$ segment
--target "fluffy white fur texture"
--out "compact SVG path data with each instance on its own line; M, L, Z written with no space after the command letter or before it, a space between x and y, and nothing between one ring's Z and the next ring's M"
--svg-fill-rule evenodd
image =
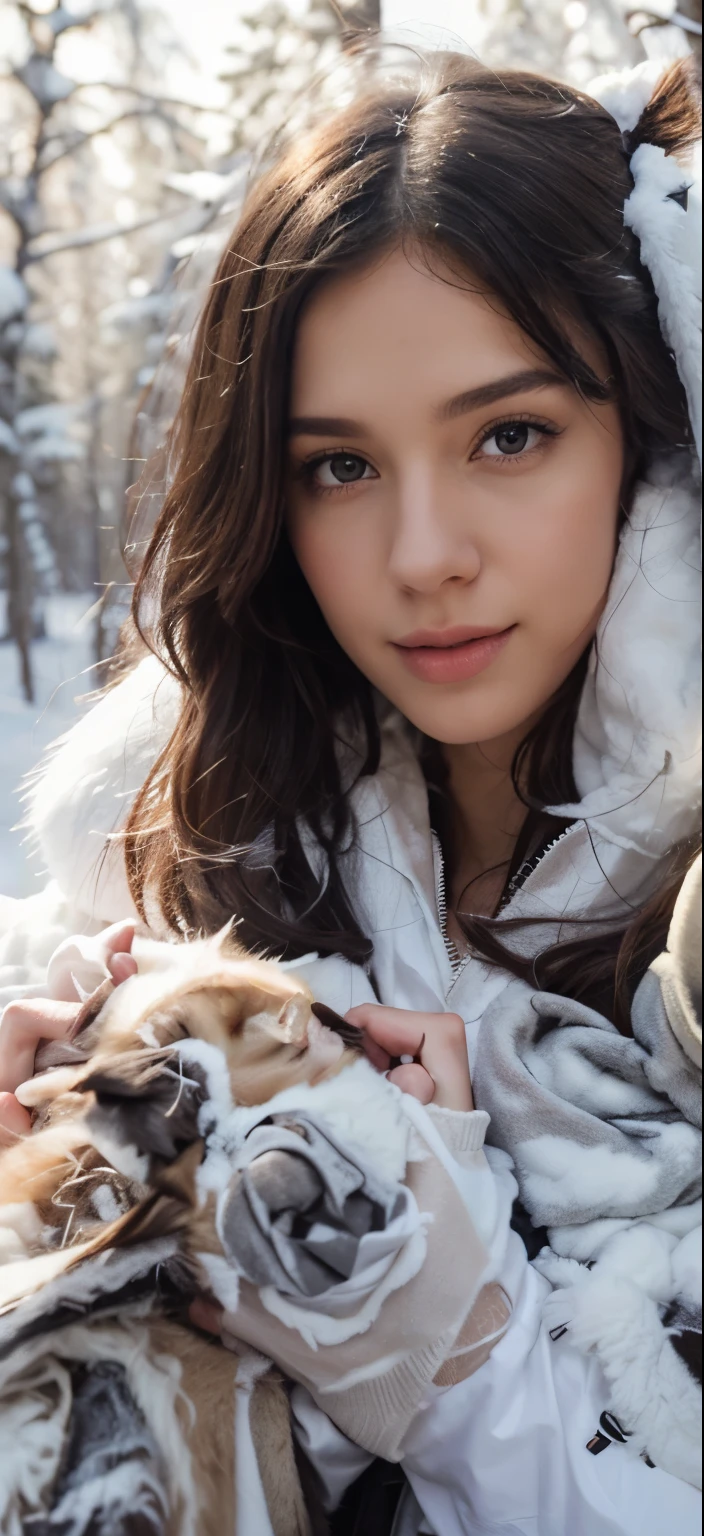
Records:
M146 779L161 743L169 738L179 715L181 692L179 686L154 657L147 657L116 689L104 696L93 710L81 718L66 737L57 742L56 776L38 778L30 795L32 832L38 837L51 877L57 876L80 910L91 914L96 926L113 921L115 911L122 917L138 917L129 891L118 829L124 817L124 811ZM122 745L119 754L107 756L103 747L107 736L114 740L116 730ZM118 837L114 850L101 859L106 834ZM157 913L150 913L150 926L159 937L164 927ZM108 822L93 817L96 801L110 814ZM60 789L63 815L55 816L56 789ZM62 877L66 869L72 871L68 889ZM152 686L145 692L147 678Z
M568 1334L556 1347L573 1347L596 1354L611 1389L610 1407L629 1432L628 1444L635 1454L647 1453L657 1467L701 1489L702 1484L701 1465L702 1410L700 1389L675 1351L663 1327L656 1303L634 1282L616 1274L581 1271L577 1283L555 1291L545 1300L544 1317L549 1330L565 1325ZM557 1261L576 1270L574 1261Z
M687 1235L677 1244L672 1253L671 1260L674 1283L674 1293L678 1298L694 1307L702 1305L702 1229L700 1227Z
M701 1307L702 1298L701 1217L701 1201L691 1207L681 1207L680 1212L691 1213L692 1225L689 1231L677 1232L656 1216L638 1222L609 1220L584 1224L584 1228L563 1228L550 1232L551 1248L543 1250L535 1264L554 1284L569 1284L574 1277L585 1272L583 1267L588 1260L597 1265L599 1273L608 1272L631 1280L638 1285L655 1301L664 1302L680 1299L693 1308ZM565 1235L556 1252L556 1242Z
M550 1246L555 1254L584 1263L597 1257L608 1239L617 1233L631 1228L633 1219L627 1216L618 1218L604 1218L578 1225L551 1227L548 1232ZM702 1228L702 1200L698 1199L689 1205L675 1206L668 1210L650 1215L647 1220L649 1226L669 1233L679 1240L689 1236L693 1232L696 1238Z
M196 1481L193 1476L189 1449L175 1407L180 1391L181 1366L174 1356L152 1357L145 1347L146 1339L137 1310L131 1317L123 1315L119 1323L78 1323L57 1333L51 1355L47 1353L47 1339L41 1334L13 1353L0 1369L0 1397L2 1401L0 1455L0 1476L7 1521L3 1536L25 1536L20 1497L26 1499L24 1509L42 1509L42 1491L57 1472L65 1442L65 1430L70 1401L69 1375L61 1361L96 1362L111 1359L124 1365L128 1387L144 1415L176 1482L183 1504L182 1536L198 1536ZM54 1381L59 1403L65 1408L47 1418L41 1414L38 1386L49 1374ZM18 1436L28 1451L21 1458L16 1455Z
M267 1114L300 1110L324 1119L353 1152L381 1178L395 1182L403 1179L409 1154L409 1127L399 1090L374 1070L366 1058L360 1058L337 1075L315 1085L299 1084L284 1090L267 1102ZM248 1107L238 1106L218 1122L208 1139L206 1159L198 1175L199 1187L218 1188L214 1178L214 1162L208 1167L209 1160L221 1151L227 1154L221 1165L221 1177L229 1180L237 1151L245 1137L262 1116L261 1106Z
M645 60L637 66L607 73L594 79L587 88L588 94L596 100L613 116L622 132L631 132L636 126L663 72L665 66L661 60Z
M700 463L702 454L701 251L701 146L692 158L691 165L683 166L657 146L645 144L636 149L630 164L636 185L624 208L624 223L633 230L640 243L642 260L649 270L658 296L660 324L666 339L675 352L678 370L686 390L691 421ZM666 65L662 61L648 60L635 68L598 77L587 90L614 117L623 132L633 131ZM689 188L687 212L673 201L670 194Z
M28 1325L49 1315L63 1304L90 1307L91 1303L107 1293L118 1291L121 1287L145 1274L177 1253L178 1241L176 1237L166 1237L142 1244L137 1254L130 1249L108 1250L93 1261L86 1262L50 1279L33 1294L30 1290L22 1304L22 1323ZM13 1296L24 1292L23 1271L29 1280L35 1275L41 1260L31 1259L25 1265L22 1261L4 1266L0 1274L0 1279ZM0 1341L14 1337L18 1324L18 1315L15 1311L0 1317ZM55 1250L45 1255L47 1271L56 1270L57 1254ZM6 1299L0 1290L0 1305ZM0 1363L0 1381L5 1367Z
M700 463L702 454L701 245L701 146L690 168L682 166L658 146L643 143L634 154L630 163L636 186L625 205L624 220L639 238L642 260L650 271L658 296L659 320L664 337L675 353L679 372L686 389L690 417ZM671 194L688 190L688 206L686 212L673 198Z

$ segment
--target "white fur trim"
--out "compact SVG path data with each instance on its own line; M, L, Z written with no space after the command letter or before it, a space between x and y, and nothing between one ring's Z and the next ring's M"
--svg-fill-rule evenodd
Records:
M650 271L658 297L659 320L664 337L675 353L679 373L686 390L692 427L700 463L702 454L701 247L701 145L690 169L683 167L658 146L643 143L634 153L630 163L636 186L624 207L624 221L639 239L641 259ZM688 187L688 207L686 212L670 195Z
M121 841L111 844L135 795L175 725L180 705L180 688L154 657L147 657L118 687L111 691L57 743L52 759L27 796L31 831L39 843L51 877L58 879L65 896L91 918L109 922L121 917L137 917L127 883ZM106 751L106 742L120 744L119 752Z
M168 1466L170 1483L177 1489L183 1503L180 1536L198 1536L199 1526L196 1487L188 1446L175 1408L180 1396L181 1365L174 1356L151 1356L146 1347L147 1337L140 1323L139 1308L130 1315L123 1314L119 1323L103 1322L80 1323L57 1331L49 1345L45 1336L36 1337L21 1347L0 1366L1 1424L14 1397L14 1383L25 1378L33 1363L45 1356L45 1364L36 1366L54 1374L60 1386L63 1360L77 1361L119 1360L125 1367L128 1386L145 1418ZM34 1496L45 1483L47 1468L36 1459L33 1466L17 1455L18 1435L10 1460L0 1464L0 1477L3 1494L19 1479L31 1478L29 1493ZM48 1453L62 1452L64 1440L64 1415L46 1427L42 1441ZM16 1412L27 1412L27 1392L23 1389L18 1396ZM18 1524L15 1536L21 1536L25 1526ZM2 1524L4 1531L15 1529ZM7 1480L12 1473L12 1484Z
M634 67L608 73L594 79L587 88L588 94L601 104L614 118L622 132L633 132L665 69L661 60L647 60Z
M673 1294L679 1299L695 1308L701 1309L702 1303L702 1230L701 1226L681 1239L673 1251L671 1260L673 1279Z
M222 1256L214 1253L198 1252L196 1257L204 1273L207 1283L218 1301L226 1311L236 1313L239 1305L239 1275L233 1264Z
M649 270L658 296L660 325L666 340L674 351L678 370L686 391L691 422L700 463L702 453L701 270L701 146L697 147L689 167L684 167L672 156L667 156L660 146L642 143L631 158L631 169L636 186L624 206L624 221L639 239L641 259ZM651 59L627 70L604 75L590 83L589 92L614 118L622 132L633 132L658 82L671 60ZM671 194L689 187L688 207L686 211L671 199Z
M657 1467L697 1487L702 1487L701 1458L702 1413L700 1388L676 1353L662 1325L656 1304L634 1283L618 1276L583 1273L582 1282L554 1292L545 1302L544 1321L550 1331L564 1325L567 1329L563 1345L576 1347L583 1353L595 1352L611 1389L610 1406L629 1435L629 1447L636 1453L647 1453Z

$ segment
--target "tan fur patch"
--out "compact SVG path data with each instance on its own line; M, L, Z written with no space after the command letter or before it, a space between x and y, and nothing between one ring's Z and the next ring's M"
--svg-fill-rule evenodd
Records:
M148 1324L150 1352L156 1357L163 1355L178 1359L182 1367L181 1385L183 1396L176 1405L191 1455L200 1506L197 1536L236 1536L235 1396L239 1358L216 1341L211 1341L182 1324L163 1318L156 1318ZM178 1508L167 1536L181 1536Z
M273 1369L255 1383L250 1402L250 1427L274 1536L310 1536L311 1526L305 1506L295 1461L289 1403L281 1377Z

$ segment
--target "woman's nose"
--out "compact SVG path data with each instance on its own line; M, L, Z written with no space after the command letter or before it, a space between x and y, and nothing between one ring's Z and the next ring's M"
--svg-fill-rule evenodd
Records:
M389 573L395 584L405 589L431 594L448 581L466 584L475 581L481 568L481 556L472 525L471 509L467 502L467 492L454 484L443 483L443 479L424 466L416 465L398 485L392 542L389 557Z

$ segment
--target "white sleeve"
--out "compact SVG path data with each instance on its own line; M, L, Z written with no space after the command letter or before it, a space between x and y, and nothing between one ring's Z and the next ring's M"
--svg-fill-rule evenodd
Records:
M325 1509L330 1512L337 1508L346 1490L374 1459L372 1455L348 1438L317 1405L305 1387L296 1384L290 1398L296 1438L313 1466L320 1480L322 1497Z

